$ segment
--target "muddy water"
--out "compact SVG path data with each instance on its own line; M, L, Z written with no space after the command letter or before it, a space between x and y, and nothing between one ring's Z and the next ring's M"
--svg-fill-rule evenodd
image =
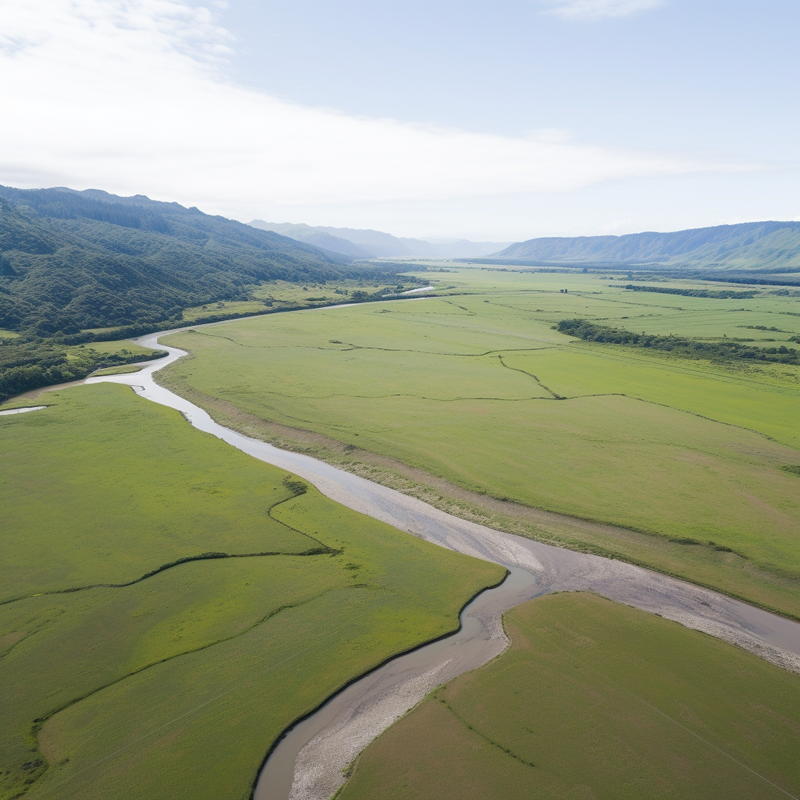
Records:
M256 458L299 475L335 501L446 548L502 564L512 571L508 582L479 596L462 614L463 628L454 636L397 659L349 687L308 720L296 726L273 751L262 770L255 793L256 800L327 800L343 781L341 770L376 736L436 685L490 660L507 646L499 618L506 609L550 590L592 590L608 598L662 616L733 643L786 668L800 672L800 625L702 588L617 561L561 549L497 531L449 515L415 499L343 471L305 455L285 451L219 426L204 410L154 383L153 374L186 353L159 344L157 339L170 331L142 337L136 343L169 351L166 358L145 363L138 373L88 378L85 383L111 382L130 385L142 397L179 410L192 425L216 436Z

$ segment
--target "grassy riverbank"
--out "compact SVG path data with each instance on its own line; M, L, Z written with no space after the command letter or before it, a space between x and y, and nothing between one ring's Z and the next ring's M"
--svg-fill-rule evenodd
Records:
M800 332L798 298L770 289L727 298L633 291L608 277L463 270L425 274L451 294L437 299L309 312L233 323L171 337L170 343L190 350L193 357L170 367L159 379L229 422L346 465L401 487L411 468L415 484L433 486L448 507L537 538L610 554L670 572L795 616L800 615L800 485L792 467L800 463L800 367L791 364L686 358L662 352L571 339L553 329L560 320L579 316L615 328L714 339L741 337L766 348ZM619 535L592 525L569 531L553 520L525 521L525 508L537 508L619 528ZM280 432L258 429L258 419L282 425ZM673 282L678 290L695 291L697 282ZM496 499L508 503L508 514L498 511ZM314 442L298 431L310 431L320 437Z
M798 795L800 784L800 678L732 646L664 620L588 594L563 594L532 601L505 614L505 626L513 642L510 649L487 666L463 675L436 692L372 744L358 760L354 773L336 800L408 800L482 800L509 796L521 800L680 798L685 799L777 798Z
M47 410L0 418L1 503L4 510L2 583L4 604L0 605L0 689L3 723L0 739L0 797L59 798L238 799L246 795L267 750L283 728L351 678L394 653L455 628L458 608L475 592L502 577L501 568L442 550L335 504L281 470L260 463L186 424L178 413L138 398L126 387L99 384L46 394Z
M16 395L49 385L81 380L96 371L109 369L132 370L128 365L134 362L156 359L162 356L164 352L142 347L124 339L92 342L87 344L68 345L63 342L45 339L30 340L19 337L4 341L0 335L0 402Z

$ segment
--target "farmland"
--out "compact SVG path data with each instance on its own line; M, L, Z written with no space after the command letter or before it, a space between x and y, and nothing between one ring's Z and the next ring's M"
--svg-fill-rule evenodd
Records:
M488 666L459 677L436 692L370 746L356 762L354 773L336 800L402 799L471 800L506 797L528 800L559 798L777 798L797 795L800 785L800 678L733 647L669 622L588 594L559 594L532 601L507 612L504 620L513 646Z
M456 628L457 611L472 594L502 578L503 569L437 548L329 501L283 471L263 464L186 425L177 412L142 400L125 387L98 384L46 394L46 410L0 418L1 502L4 510L0 666L3 723L0 744L0 797L63 798L239 798L245 796L270 745L285 727L353 677L395 653Z
M299 448L488 524L551 542L619 557L669 572L789 614L800 616L800 487L795 468L800 462L800 366L779 362L689 358L664 352L577 340L552 330L559 321L580 317L619 329L716 341L737 338L764 349L791 346L800 329L797 299L784 289L732 290L728 298L629 290L616 277L463 269L423 275L439 286L438 298L313 311L235 322L170 337L166 342L189 350L193 356L170 367L158 380L210 410L218 420L285 446ZM669 282L677 290L708 291L708 283ZM531 519L530 508L564 515L563 519Z
M414 284L389 276L383 283L372 279L340 279L333 283L319 282L294 283L287 281L273 281L261 284L250 290L251 298L243 301L223 301L185 309L182 313L182 323L190 324L217 316L230 317L305 309L350 301L353 297L360 298L373 295L395 294Z

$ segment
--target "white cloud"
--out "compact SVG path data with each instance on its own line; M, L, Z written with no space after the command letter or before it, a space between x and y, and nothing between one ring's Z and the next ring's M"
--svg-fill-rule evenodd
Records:
M628 16L639 12L656 8L664 4L664 0L545 0L550 7L547 12L567 19L590 20L608 17L617 17Z
M489 197L519 193L563 192L625 178L735 171L749 167L678 155L603 147L571 140L568 135L546 130L523 137L507 137L346 115L333 110L295 105L236 84L226 74L225 58L232 37L216 25L212 13L177 0L4 0L0 13L0 97L6 122L0 128L0 183L22 186L68 185L76 188L95 187L128 194L140 192L250 219L269 207L326 206Z

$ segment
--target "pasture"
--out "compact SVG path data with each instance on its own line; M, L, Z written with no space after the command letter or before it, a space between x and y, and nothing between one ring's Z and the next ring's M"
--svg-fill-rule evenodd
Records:
M334 282L313 282L301 283L285 281L274 281L263 283L251 289L249 300L225 301L187 308L182 311L183 322L190 324L198 320L212 316L240 316L250 314L260 314L315 307L351 301L353 294L358 292L368 294L379 292L394 294L406 288L413 288L415 283L390 283L367 280L342 279Z
M247 796L262 759L282 729L348 681L391 655L457 628L457 611L476 591L501 579L504 570L436 547L335 504L281 470L265 465L190 427L177 412L136 397L128 387L98 384L49 393L46 410L0 418L0 501L4 510L0 627L0 797L219 800Z
M629 329L721 338L744 333L787 341L800 327L798 298L767 288L748 301L629 291L612 276L464 270L421 274L440 285L438 298L317 310L229 323L172 336L166 342L191 351L191 358L174 364L157 379L206 408L220 420L291 447L300 448L401 488L403 475L435 489L452 512L469 492L467 515L544 540L621 557L702 583L791 615L800 616L800 483L791 468L800 462L800 368L791 364L705 361L635 348L574 340L551 329L560 319L582 317ZM577 534L552 521L519 522L528 507L619 528L617 536L584 525ZM260 420L279 424L280 431L258 426ZM725 285L699 284L716 292ZM497 508L497 500L507 504L508 514ZM754 328L782 328L784 334ZM309 444L307 430L319 438Z
M357 760L352 776L336 800L407 800L481 800L504 797L534 800L676 798L687 799L778 798L797 795L800 789L800 678L737 648L681 626L589 594L558 594L531 601L508 612L503 619L513 645L489 665L461 676L437 691L370 745Z

